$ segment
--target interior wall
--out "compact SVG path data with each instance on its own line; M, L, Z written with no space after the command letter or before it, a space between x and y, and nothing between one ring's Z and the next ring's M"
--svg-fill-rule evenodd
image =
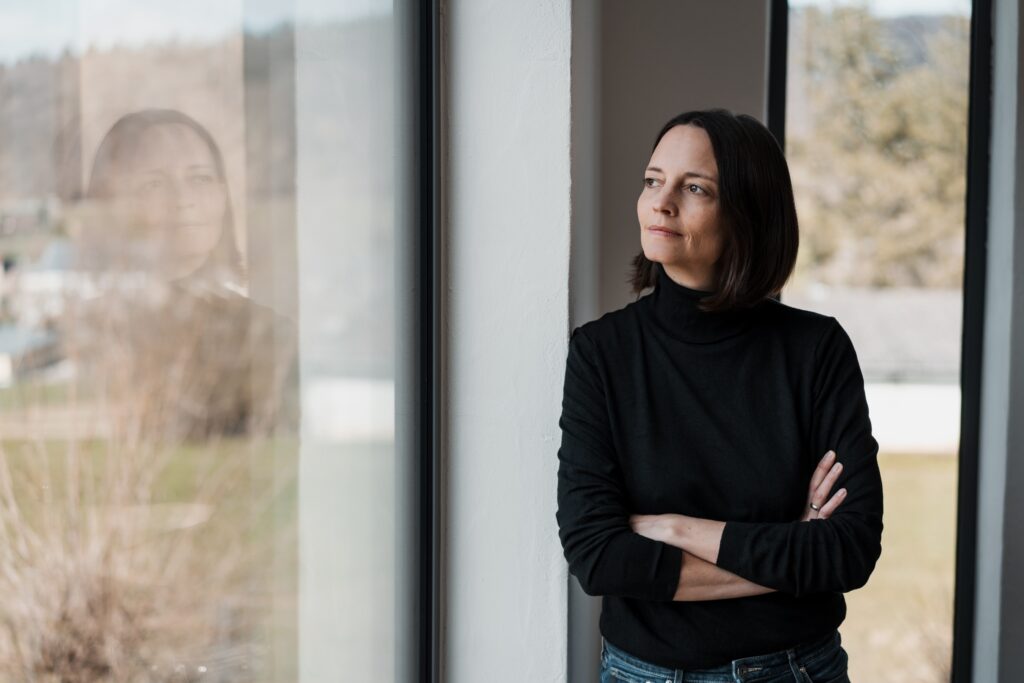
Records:
M599 201L601 120L600 93L601 62L600 21L603 3L592 0L577 0L573 3L572 28L571 88L572 94L572 238L570 268L570 327L593 318L599 309L600 281ZM601 601L582 592L575 579L569 575L566 567L566 583L569 599L569 612L566 639L568 643L568 681L598 681L596 645L600 639L598 628Z
M768 53L769 0L648 0L642 3L608 0L600 2L600 177L597 198L600 238L600 269L599 310L616 310L635 298L627 287L632 256L640 251L640 230L635 207L655 137L663 124L674 115L692 109L723 107L765 120L767 109L767 57Z
M481 679L548 681L566 680L567 572L555 524L557 469L558 420L568 339L570 215L570 0L447 0L442 7L444 119L445 257L442 334L446 344L444 436L446 501L444 528L442 681L464 683Z

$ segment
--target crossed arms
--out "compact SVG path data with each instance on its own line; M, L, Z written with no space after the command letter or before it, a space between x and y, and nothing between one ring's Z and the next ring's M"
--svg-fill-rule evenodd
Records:
M674 601L690 601L723 599L768 593L776 590L744 578L717 565L725 522L677 514L633 515L629 517L630 525L634 532L651 539L669 544L683 550L679 585L673 597ZM845 489L841 489L829 499L829 494L842 469L842 464L835 461L835 452L830 450L820 461L813 474L808 489L808 502L800 521L823 520L829 518L845 497ZM809 507L813 502L820 510Z

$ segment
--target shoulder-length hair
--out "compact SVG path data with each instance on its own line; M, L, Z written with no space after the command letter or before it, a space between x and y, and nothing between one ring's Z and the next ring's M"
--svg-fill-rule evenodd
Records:
M692 125L702 127L709 136L718 167L720 208L725 236L714 288L715 293L702 299L701 308L707 311L749 307L779 293L795 267L799 243L798 223L789 169L782 149L770 131L754 117L720 108L688 111L673 117L660 130L652 147L652 153L666 132L677 125ZM641 250L632 260L632 274L629 281L635 295L655 285L660 264L650 261Z
M90 199L111 199L116 193L114 178L118 162L139 147L142 137L150 128L161 125L181 125L196 133L210 151L218 178L224 188L226 204L225 212L218 241L203 264L193 275L219 276L241 284L244 278L241 254L236 242L231 198L222 155L217 144L207 129L191 117L179 111L170 109L147 109L126 114L116 121L103 138L93 160L86 196Z

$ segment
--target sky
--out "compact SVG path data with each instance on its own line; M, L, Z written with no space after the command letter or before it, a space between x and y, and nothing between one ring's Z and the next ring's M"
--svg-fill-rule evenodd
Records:
M0 0L0 62L9 63L33 53L54 56L69 46L77 53L90 44L101 48L116 44L142 44L176 37L182 40L210 41L238 31L243 26L250 30L264 30L286 19L312 22L347 19L392 12L393 0ZM879 15L888 17L904 14L970 13L971 0L860 0ZM826 7L840 3L835 0L790 0L791 7L811 5Z
M0 0L0 61L9 63L33 53L56 55L68 46L78 53L89 45L102 48L117 44L136 45L177 38L183 41L211 41L239 31L243 27L256 31L265 30L287 19L306 22L337 21L392 12L393 0Z
M809 6L817 6L825 8L832 6L852 4L857 5L865 5L871 9L876 16L890 17L911 14L960 14L969 17L971 10L971 0L866 0L862 2L837 2L833 0L789 0L790 7Z

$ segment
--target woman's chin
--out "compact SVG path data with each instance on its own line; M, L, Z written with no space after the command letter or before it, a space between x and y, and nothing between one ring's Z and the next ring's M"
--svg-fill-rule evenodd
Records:
M675 250L664 247L666 246L655 244L642 244L642 248L645 256L649 261L665 264L669 264L678 259L678 255Z
M202 267L203 259L188 259L164 264L159 268L160 276L167 280L176 280L185 278L196 273Z

